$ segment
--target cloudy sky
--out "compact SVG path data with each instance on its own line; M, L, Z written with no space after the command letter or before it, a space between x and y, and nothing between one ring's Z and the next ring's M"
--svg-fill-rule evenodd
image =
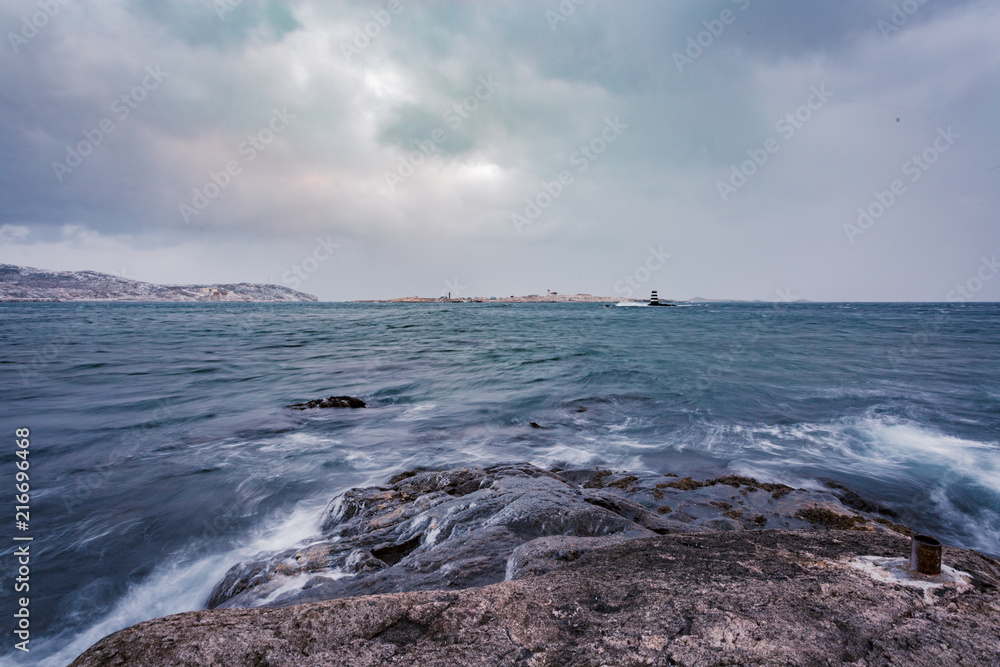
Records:
M556 291L616 295L766 299L781 295L818 300L1000 300L1000 230L1000 4L993 0L688 1L358 2L243 0L5 0L0 5L0 262L54 269L92 269L162 283L271 281L334 300L414 295L511 295Z

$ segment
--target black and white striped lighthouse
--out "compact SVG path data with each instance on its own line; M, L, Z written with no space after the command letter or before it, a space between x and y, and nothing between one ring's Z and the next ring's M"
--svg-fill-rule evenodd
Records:
M650 305L659 305L659 301L656 289L651 292L650 303Z

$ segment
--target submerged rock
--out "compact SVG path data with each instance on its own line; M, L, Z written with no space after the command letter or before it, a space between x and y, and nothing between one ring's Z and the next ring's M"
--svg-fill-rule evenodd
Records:
M823 530L814 531L766 530L655 536L643 539L542 537L519 549L523 578L460 591L425 591L347 598L277 609L226 609L192 612L142 623L103 639L74 662L74 667L117 665L205 665L290 667L332 665L371 667L390 664L439 666L688 665L995 665L1000 664L1000 563L972 551L945 548L944 560L957 570L953 579L928 589L898 584L878 571L885 559L907 552L908 540L892 532ZM561 562L558 567L533 571L530 551L548 563L554 554ZM598 546L580 549L589 539Z
M285 407L292 409L301 410L319 408L365 408L366 404L363 400L349 396L332 396L322 399L315 399L304 403L292 404Z

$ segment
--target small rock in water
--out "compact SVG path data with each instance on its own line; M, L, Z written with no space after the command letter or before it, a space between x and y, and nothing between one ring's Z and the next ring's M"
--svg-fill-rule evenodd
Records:
M349 396L331 396L324 399L315 399L304 403L292 404L285 407L292 409L303 410L317 408L365 408L366 404L363 400Z

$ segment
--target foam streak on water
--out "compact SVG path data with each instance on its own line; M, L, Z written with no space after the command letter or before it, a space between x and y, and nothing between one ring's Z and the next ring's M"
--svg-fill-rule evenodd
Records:
M301 542L318 533L317 516L318 509L314 503L295 508L290 515L273 517L254 534L247 535L244 545L223 552L205 553L195 545L165 558L142 582L129 587L102 617L81 629L61 635L37 645L30 660L16 654L7 656L10 660L39 667L62 667L103 637L125 627L148 619L202 608L215 585L233 564L262 552L275 551Z
M607 308L602 304L424 304L420 305L255 304L0 304L0 420L5 433L22 426L32 428L32 658L0 654L2 664L62 665L105 634L155 616L200 608L227 567L258 552L286 548L316 532L325 502L349 486L379 483L395 472L417 466L485 465L516 460L547 466L603 466L701 476L732 472L816 488L835 480L899 512L900 520L950 543L1000 555L1000 307L993 305L693 304L683 308ZM300 412L283 409L286 404L335 394L361 396L370 409ZM13 610L14 592L0 581L0 609ZM13 452L0 450L0 470L12 470ZM0 629L10 637L10 613Z

